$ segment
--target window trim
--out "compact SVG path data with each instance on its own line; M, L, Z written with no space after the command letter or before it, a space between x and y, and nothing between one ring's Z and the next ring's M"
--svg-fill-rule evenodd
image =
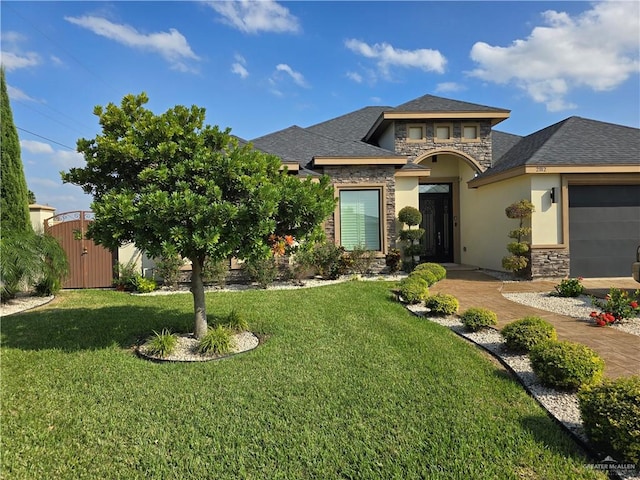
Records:
M334 195L337 200L334 212L334 243L341 247L341 229L340 206L340 192L343 190L353 191L368 190L377 190L379 193L379 216L380 250L375 250L376 253L382 253L386 252L387 246L387 209L386 186L381 183L374 183L370 184L366 183L361 184L357 183L334 184Z
M434 126L433 137L435 143L449 143L453 141L453 123L435 123ZM438 129L443 127L447 127L449 130L449 137L445 139L438 138L437 133L438 133Z
M407 143L421 143L426 141L426 124L420 123L408 123L406 129L406 139ZM410 138L409 132L411 128L421 128L421 138L417 139Z
M461 130L460 134L461 138L461 142L465 143L469 143L480 142L480 124L476 123L463 123L461 126ZM474 127L476 130L476 137L474 138L465 138L464 133L464 129L467 127Z

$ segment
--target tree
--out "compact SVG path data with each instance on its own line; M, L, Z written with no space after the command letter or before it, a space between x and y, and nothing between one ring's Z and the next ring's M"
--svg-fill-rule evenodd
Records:
M422 214L417 208L410 206L405 206L398 212L398 221L407 225L408 229L402 229L399 234L399 239L407 243L404 250L407 261L405 267L410 271L416 266L416 258L420 255L422 248L419 243L420 239L424 236L425 230L421 228L412 228L420 225L422 221Z
M1 153L0 216L1 220L0 227L4 236L10 233L27 232L32 230L30 219L27 184L24 174L18 134L14 124L12 112L7 91L4 68L0 68L0 124L1 132L0 149Z
M87 234L97 243L113 249L126 242L133 242L141 249L156 257L179 254L192 262L191 290L194 300L194 334L199 339L207 330L204 290L202 275L204 260L218 261L233 257L245 259L266 257L271 254L269 235L293 235L300 241L316 232L321 222L335 209L335 198L327 176L315 183L311 178L301 181L288 175L277 157L254 150L251 145L240 146L229 130L204 125L205 109L196 107L175 106L159 116L144 108L149 98L143 94L124 96L119 107L111 102L104 108L98 105L94 110L103 131L92 140L82 139L77 141L78 151L84 154L87 166L62 173L63 181L81 186L86 193L92 194L95 219L89 226Z

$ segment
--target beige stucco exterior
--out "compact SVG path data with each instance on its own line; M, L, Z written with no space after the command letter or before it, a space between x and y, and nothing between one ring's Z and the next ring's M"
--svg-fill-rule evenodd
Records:
M557 246L563 244L563 239L562 208L564 199L562 198L561 191L562 182L560 174L551 174L547 175L536 175L530 176L531 180L531 201L535 207L535 211L531 217L532 235L531 242L533 246ZM552 201L552 192L555 187L556 194L555 202Z

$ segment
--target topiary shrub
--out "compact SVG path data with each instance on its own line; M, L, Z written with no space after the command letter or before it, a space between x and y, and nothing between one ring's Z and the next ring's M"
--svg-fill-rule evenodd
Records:
M590 348L582 344L565 341L560 342L550 341L537 345L531 349L529 355L532 369L544 385L563 389L576 390L583 386L595 384L601 379L604 369L604 362L597 353Z
M441 265L436 263L426 262L428 263L423 263L416 266L413 272L424 271L428 271L432 273L435 277L437 282L446 278L446 269Z
M612 380L606 380L600 385L586 387L578 393L579 406L586 433L595 446L604 454L613 456L617 459L640 465L640 375Z
M437 282L437 279L435 275L430 271L426 270L416 271L415 270L409 274L410 277L416 277L421 278L426 281L429 286L431 286Z
M475 332L487 327L493 326L497 324L497 314L494 312L485 308L477 307L471 307L462 314L460 318L467 330Z
M554 327L542 318L534 316L529 316L515 321L505 326L501 331L506 343L506 347L513 352L523 353L527 353L535 346L546 341L553 341L557 340L557 335Z
M425 301L429 295L428 283L420 277L415 276L413 277L407 277L400 282L399 291L401 296L407 303L416 304Z
M439 293L427 298L425 302L426 307L430 309L431 313L437 315L452 315L458 312L459 306L459 300L454 296L449 294Z

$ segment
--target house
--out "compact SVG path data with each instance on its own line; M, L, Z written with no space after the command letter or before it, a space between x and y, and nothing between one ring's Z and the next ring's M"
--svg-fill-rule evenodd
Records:
M628 277L640 239L640 130L573 116L523 138L494 129L511 115L509 110L427 95L395 107L385 106L367 107L306 128L294 126L251 140L256 149L279 156L292 174L304 176L326 174L332 179L338 201L336 211L324 224L328 238L349 249L358 244L378 252L380 257L398 244L397 212L407 205L421 210L425 232L421 261L465 264L502 271L501 260L507 253L508 233L519 225L505 216L505 206L526 198L536 206L531 221L531 273L533 277Z

